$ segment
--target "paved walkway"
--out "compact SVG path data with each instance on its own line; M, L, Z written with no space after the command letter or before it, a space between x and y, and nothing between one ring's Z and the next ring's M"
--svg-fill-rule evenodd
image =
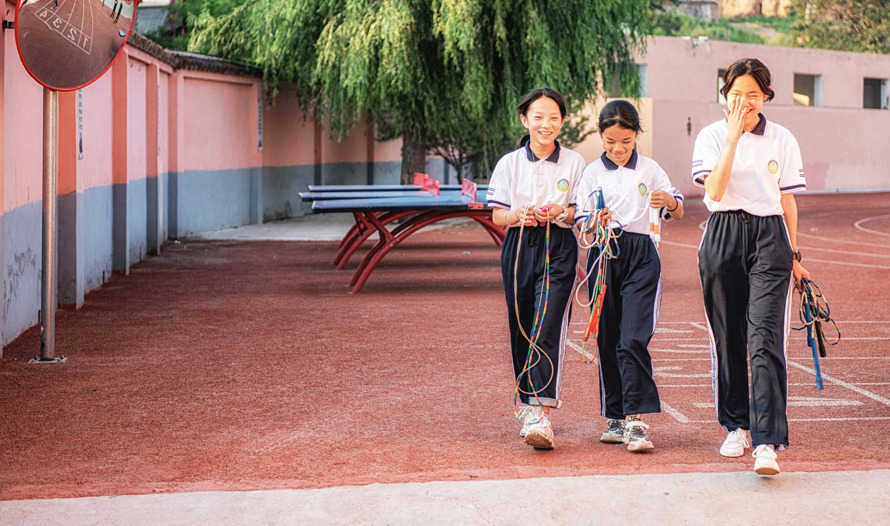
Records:
M768 479L749 473L563 477L541 479L381 484L301 490L210 492L0 502L0 526L102 525L107 526L266 526L304 524L348 525L361 524L399 525L636 524L648 525L685 524L763 524L778 525L863 524L874 526L890 524L890 471L879 470L863 472L791 473Z

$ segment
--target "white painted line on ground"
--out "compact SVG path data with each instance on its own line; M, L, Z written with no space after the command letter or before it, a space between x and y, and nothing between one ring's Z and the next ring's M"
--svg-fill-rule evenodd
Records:
M680 412L669 405L665 402L661 400L661 408L671 416L681 423L688 423L689 419L684 415Z
M859 220L854 223L854 228L864 232L885 237L890 237L890 233L883 232L866 228L861 226L864 223L879 219L890 218L890 214L884 215L870 217Z
M797 235L799 237L805 237L829 242L834 243L851 244L856 245L876 247L883 248L890 248L890 245L884 244L878 244L859 241L851 240L840 240L822 237L804 233L798 232Z
M596 358L585 350L582 350L582 348L570 340L566 340L566 343L584 357L587 361L593 361L593 363L598 363Z
M707 350L694 350L686 349L682 350L676 349L656 349L650 348L649 351L652 352L680 353L687 354L706 354L710 352Z
M842 261L825 260L810 258L805 259L810 262L814 262L839 265L879 269L885 269L890 270L890 266L872 265L871 264L857 263ZM678 246L686 248L698 249L698 246L667 241L662 240L661 243L669 245ZM883 234L889 236L890 234Z
M679 347L698 348L709 350L710 348L710 344L678 344Z
M850 251L846 251L831 249L812 247L807 247L799 246L798 248L801 250L811 250L843 254L850 255ZM854 253L858 256L874 257L879 258L890 258L890 255L880 254L872 254L861 252Z
M821 407L844 406L859 406L863 405L862 401L842 399L825 399L813 397L801 397L789 396L787 402L788 406L807 407ZM695 408L715 408L713 401L705 403L692 403Z
M822 377L824 381L827 381L846 388L875 400L885 405L890 406L890 399L886 398L854 385L833 377L822 372ZM788 360L787 364L802 370L806 371L815 376L815 370L811 368L795 362Z
M658 386L659 389L663 387L671 387L686 388L701 387L705 387L712 388L711 384L662 384ZM809 385L811 384L806 384Z
M682 370L682 367L676 366L662 366L653 368L653 377L657 376L661 377L676 378L710 378L711 374L683 374L669 373L664 371Z
M698 329L708 332L708 328L705 324L704 322L689 322L690 325Z

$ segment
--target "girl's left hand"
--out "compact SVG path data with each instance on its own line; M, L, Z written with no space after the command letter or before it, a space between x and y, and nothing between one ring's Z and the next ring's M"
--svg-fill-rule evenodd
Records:
M552 203L543 207L534 209L535 218L541 223L545 223L554 219L564 212L564 208L560 205Z
M810 274L796 259L793 263L793 267L792 272L796 287L798 291L802 291L800 284L802 278L810 279Z
M661 190L657 190L652 192L650 200L650 207L655 208L661 208L665 207L671 209L676 208L677 204L675 198L666 192Z

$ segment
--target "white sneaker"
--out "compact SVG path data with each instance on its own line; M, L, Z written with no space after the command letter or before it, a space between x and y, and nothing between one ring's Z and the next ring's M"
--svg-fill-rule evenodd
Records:
M544 415L537 423L530 424L525 439L526 444L533 446L536 449L553 449L554 445L554 436L548 416Z
M767 445L758 445L751 455L755 458L754 472L759 475L776 475L780 473L780 469L776 461L777 456L773 448Z
M720 454L725 457L740 457L744 454L745 450L749 445L745 431L740 428L728 433L726 438L720 449Z
M518 435L521 437L525 437L531 424L541 419L542 415L539 408L532 406L524 406L519 410L518 415L519 419L523 424Z

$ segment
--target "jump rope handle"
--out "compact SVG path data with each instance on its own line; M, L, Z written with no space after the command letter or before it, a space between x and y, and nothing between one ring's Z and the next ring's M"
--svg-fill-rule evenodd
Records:
M657 248L657 246L661 239L660 233L661 217L660 209L649 207L649 224L650 236Z
M819 353L816 341L814 335L813 319L808 306L805 306L803 310L807 326L807 341L812 351L816 376L817 390L824 390L823 382L819 360ZM807 294L805 290L803 294Z

